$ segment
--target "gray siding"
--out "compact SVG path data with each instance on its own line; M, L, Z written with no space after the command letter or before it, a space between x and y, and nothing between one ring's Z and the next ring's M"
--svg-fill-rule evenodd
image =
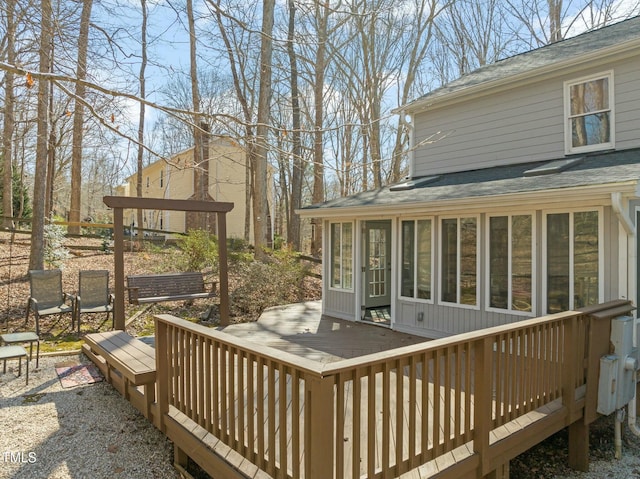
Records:
M355 311L355 293L328 289L325 289L323 301L324 305L323 314L340 319L354 320L356 318Z
M610 70L614 71L616 150L640 146L640 58L635 57L613 63L605 64L578 71L567 72L526 85L439 108L417 114L414 119L415 125L414 140L416 144L432 136L438 140L416 149L414 161L414 175L418 176L491 167L501 165L553 159L564 156L564 126L563 81Z

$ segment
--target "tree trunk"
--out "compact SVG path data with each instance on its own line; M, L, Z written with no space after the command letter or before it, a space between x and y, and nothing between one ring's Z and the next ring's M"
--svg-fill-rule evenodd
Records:
M292 112L292 155L293 159L291 185L291 195L290 208L287 225L287 242L292 246L295 251L301 251L301 221L299 216L295 211L301 207L302 203L302 185L304 170L304 165L302 157L301 140L301 130L300 108L298 84L298 73L296 55L294 50L295 18L296 13L295 6L295 0L289 0L289 16L287 49L290 63L291 72L290 77Z
M5 74L4 121L3 126L3 158L4 162L3 175L3 198L2 209L4 217L2 223L3 228L13 228L13 221L9 218L14 216L13 207L13 135L15 122L14 111L15 98L14 87L14 74L7 71ZM7 31L6 42L7 60L10 65L15 65L15 35L16 29L14 16L15 8L15 0L6 0L6 15Z
M207 197L208 187L205 183L206 178L203 172L209 166L204 164L206 157L208 162L208 155L204 155L203 145L209 143L203 141L203 136L208 132L201 130L200 117L200 93L198 84L196 34L192 0L187 0L186 7L189 30L190 62L190 73L192 104L194 115L193 115L194 161L194 199L204 201ZM198 229L204 230L206 227L205 214L196 214L194 218Z
M268 244L268 193L267 188L268 182L267 167L268 141L267 143L272 77L272 57L273 43L272 36L274 20L275 0L263 0L263 21L262 25L260 83L258 106L256 136L256 145L254 161L255 166L253 207L254 215L255 253L257 258L262 259L265 254L265 248Z
M44 269L44 227L47 214L45 205L46 201L46 185L48 157L47 153L48 141L48 116L50 88L48 81L41 79L38 82L36 161L34 177L33 210L32 229L29 266L29 270L39 270ZM52 31L52 9L50 0L41 0L41 24L39 50L39 71L47 74L50 67L50 62Z
M75 104L73 122L72 155L70 211L69 222L81 222L82 188L82 162L83 144L84 106L82 102L85 97L86 89L84 84L80 81L75 84ZM78 50L76 76L80 80L86 79L88 41L91 13L93 0L84 0L83 4L78 42ZM80 234L80 226L71 225L68 229L70 234Z
M315 72L314 97L315 122L313 158L314 160L314 175L312 199L314 203L320 203L324 201L324 184L323 131L324 107L324 81L326 66L325 58L327 43L327 35L329 8L329 1L325 0L322 5L316 3L316 16L318 24L318 43L314 68ZM315 256L319 256L322 245L322 223L316 219L312 237L311 253Z
M139 74L140 98L144 100L146 97L146 83L145 72L147 64L147 20L148 14L146 0L140 0L142 15L141 38L141 51L142 59ZM143 149L144 137L145 104L140 101L139 108L138 142L137 163L137 197L143 197L143 174L142 176L144 148ZM143 210L137 210L138 234L139 238L143 239Z

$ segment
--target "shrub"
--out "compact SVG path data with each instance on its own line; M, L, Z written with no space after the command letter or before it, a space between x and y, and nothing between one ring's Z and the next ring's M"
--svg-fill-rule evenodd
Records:
M217 237L204 230L189 230L187 235L178 241L178 246L182 252L177 262L178 269L182 271L200 271L209 268L213 271L217 271L218 267L218 248Z
M230 297L231 315L236 316L242 316L246 319L255 320L266 308L300 301L304 299L304 280L307 269L297 259L297 254L285 249L273 253L267 261L237 262L233 264L233 273L238 282Z
M54 268L62 268L64 260L69 259L70 255L69 250L64 247L65 229L63 226L50 223L44 226L44 236L45 240L44 253L44 260L47 265Z

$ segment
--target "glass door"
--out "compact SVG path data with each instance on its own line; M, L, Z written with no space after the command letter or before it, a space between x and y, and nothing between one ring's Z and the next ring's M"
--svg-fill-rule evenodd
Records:
M365 304L365 308L376 308L390 305L391 297L391 220L383 221L367 221L364 231L365 261L364 260L365 293L364 298Z

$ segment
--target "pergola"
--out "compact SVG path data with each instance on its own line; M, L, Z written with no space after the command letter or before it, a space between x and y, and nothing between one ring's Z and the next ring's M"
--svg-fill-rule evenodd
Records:
M220 325L227 325L229 321L228 274L226 232L226 214L233 209L234 203L192 200L166 199L114 196L106 196L102 199L106 205L113 209L114 221L114 268L115 298L114 309L115 329L124 330L125 326L124 289L124 230L123 213L124 209L165 210L192 212L216 213L217 219L218 253L219 261Z

